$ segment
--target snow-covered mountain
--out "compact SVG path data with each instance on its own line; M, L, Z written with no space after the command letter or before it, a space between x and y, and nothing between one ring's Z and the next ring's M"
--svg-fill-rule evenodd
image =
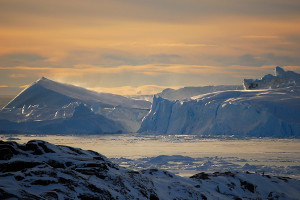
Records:
M148 111L152 103L146 101L127 98L123 96L106 93L99 93L82 88L67 84L60 83L47 79L43 77L29 86L4 107L0 112L0 130L6 131L27 132L54 133L69 133L71 129L78 133L89 133L113 132L117 129L117 132L136 132L140 126L141 120ZM77 107L82 106L82 104L93 113L89 115L86 115L77 113L76 119L82 123L74 123L75 118L74 115ZM56 124L59 128L55 129ZM100 122L96 121L96 117ZM111 125L117 125L114 127ZM73 127L68 127L72 125Z
M275 75L271 75L271 74L266 75L260 79L244 79L243 86L244 84L244 89L248 90L255 89L261 89L278 88L299 85L300 83L300 74L298 74L292 71L286 71L280 67L278 65L275 69Z
M239 90L243 89L243 86L241 85L218 85L217 86L213 86L193 87L186 87L178 89L174 89L168 88L164 90L160 93L156 94L156 96L162 97L162 98L170 100L182 100L187 99L191 97L203 94L215 92L219 91L234 90Z
M6 142L0 141L0 199L117 199L121 200L130 199L149 199L153 200L162 199L193 199L197 200L206 199L284 199L290 200L297 199L300 195L300 181L286 177L275 177L263 174L235 172L217 172L210 174L201 172L188 178L179 177L167 171L156 169L149 169L137 171L129 170L113 163L104 156L94 151L85 151L80 149L67 146L58 146L42 141L34 140L22 145L15 142Z

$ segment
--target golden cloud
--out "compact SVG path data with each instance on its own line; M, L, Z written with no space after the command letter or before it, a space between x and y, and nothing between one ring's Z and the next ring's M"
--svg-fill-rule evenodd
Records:
M14 78L23 78L28 76L25 74L12 74L10 75L9 76L9 77Z
M283 66L283 67L285 70L296 71L300 71L300 66Z
M279 39L280 37L276 35L243 35L245 36L241 36L241 38L250 39Z
M18 87L20 88L26 88L30 85L28 83L27 85L22 85Z
M121 95L151 95L156 94L160 92L164 89L167 88L171 88L176 89L180 87L172 87L156 85L143 85L138 87L128 86L114 87L110 88L104 87L91 87L87 89L93 90L99 92L109 93Z
M151 44L150 46L163 47L213 47L218 45L209 44L206 44L192 43L159 43L155 44Z
M112 74L129 72L134 73L139 73L147 75L157 75L166 73L187 74L191 73L194 74L206 74L223 73L225 72L220 70L220 67L212 66L190 65L154 65L148 64L150 65L140 65L136 66L128 65L113 67L103 67L92 65L76 65L73 67L65 67L61 68L49 67L31 67L27 66L5 67L0 67L0 69L5 70L19 70L30 71L33 73L43 74L47 74L51 76L61 76L65 77L80 76L91 73Z

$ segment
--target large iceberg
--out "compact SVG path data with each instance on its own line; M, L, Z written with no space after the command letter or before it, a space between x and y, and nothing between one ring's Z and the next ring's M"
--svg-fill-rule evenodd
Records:
M290 86L299 85L300 81L300 74L298 74L292 71L286 71L280 67L278 65L275 69L275 75L273 75L269 74L260 79L244 79L243 86L244 84L244 89L248 90L255 89L261 89L278 88Z
M283 88L257 91L248 91L244 90L238 91L229 91L217 92L193 97L193 99L181 101L172 101L158 97L154 97L152 108L148 115L144 119L139 131L140 133L163 134L188 134L211 135L235 135L244 136L267 137L300 137L300 87Z
M56 82L43 77L29 86L3 108L0 112L0 131L4 132L53 133L93 133L134 132L138 130L142 120L149 110L151 103L143 100L134 100L123 96L106 93L99 93L71 85Z
M31 120L20 122L16 122L4 120L0 120L0 130L5 133L20 133L43 134L96 134L117 133L121 133L125 130L122 124L117 121L112 120L100 114L96 114L89 108L85 104L80 104L74 108L74 112L71 117L53 119L47 120Z
M151 110L144 119L139 130L140 133L167 134L186 134L209 135L232 135L262 137L300 137L300 86L281 87L274 89L252 90L243 90L221 91L200 95L184 100L178 100L174 101L155 96L153 102ZM285 72L280 68L276 67L276 80L281 80L280 85L292 80L296 83L299 75L293 72ZM256 81L259 89L266 86L268 82ZM273 86L278 86L279 82L273 81Z

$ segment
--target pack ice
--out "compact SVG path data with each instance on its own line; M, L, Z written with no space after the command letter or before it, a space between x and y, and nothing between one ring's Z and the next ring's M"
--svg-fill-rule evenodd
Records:
M188 134L211 135L233 135L244 136L267 137L300 137L300 88L297 84L299 75L293 72L286 72L277 66L276 71L276 76L271 76L274 78L268 78L269 82L264 78L260 80L251 80L253 84L257 84L257 88L265 88L267 84L269 89L253 90L241 90L221 91L195 96L189 99L172 101L156 96L154 98L151 110L144 119L139 130L140 133L167 134ZM248 79L247 83L251 83ZM267 77L272 77L268 74ZM293 83L292 85L286 83Z

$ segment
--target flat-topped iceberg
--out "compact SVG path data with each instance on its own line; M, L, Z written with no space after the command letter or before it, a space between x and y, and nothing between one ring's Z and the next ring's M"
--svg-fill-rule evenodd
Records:
M245 90L237 91L228 91L212 93L193 97L193 99L182 101L172 101L158 97L154 97L152 108L148 115L144 119L139 132L143 133L164 134L185 134L208 135L234 135L245 136L268 137L300 137L300 87L285 88L255 91L249 91Z
M185 134L208 135L231 135L261 137L300 137L300 86L296 86L299 74L287 71L287 72L277 66L275 76L267 75L261 80L252 81L250 85L257 84L255 89L262 88L269 88L269 85L277 89L220 91L196 96L182 101L177 100L173 101L156 96L154 97L153 102L152 109L144 119L139 130L140 133L167 134ZM283 85L293 82L295 86L283 87Z

